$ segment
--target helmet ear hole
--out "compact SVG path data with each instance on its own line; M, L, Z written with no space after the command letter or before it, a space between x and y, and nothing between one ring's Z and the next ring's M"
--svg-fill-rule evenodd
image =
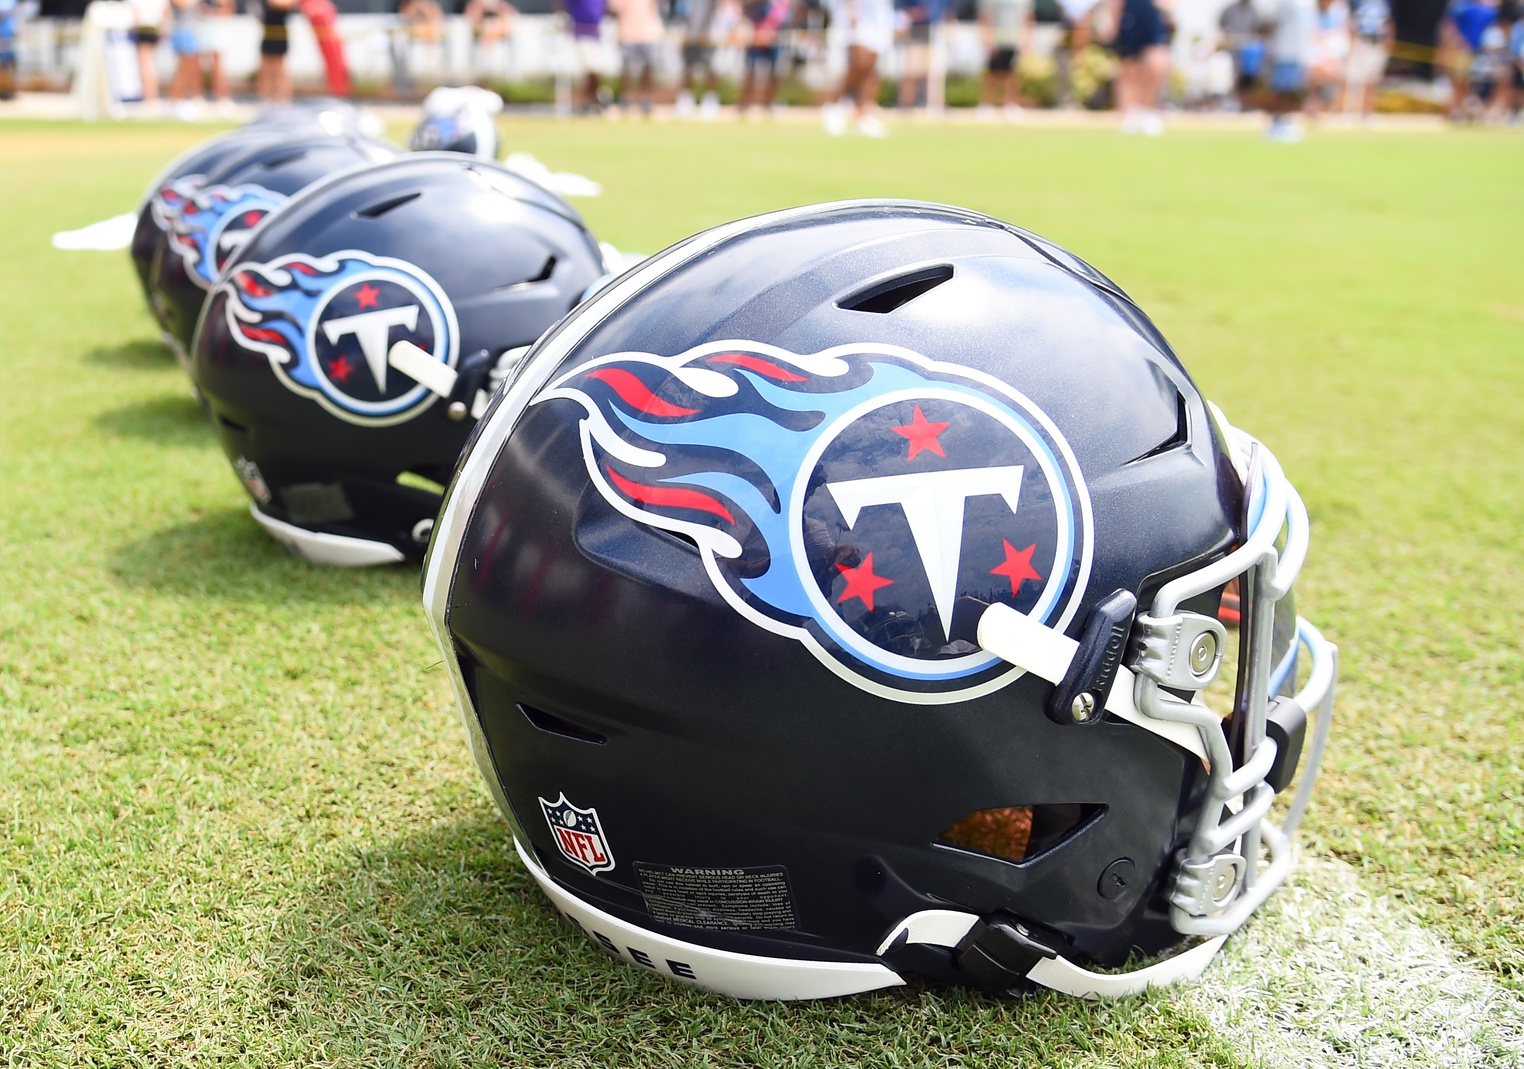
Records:
M1054 848L1097 818L1105 809L1104 804L1056 803L1028 806L991 808L970 813L938 835L937 843L1015 862L1030 861Z

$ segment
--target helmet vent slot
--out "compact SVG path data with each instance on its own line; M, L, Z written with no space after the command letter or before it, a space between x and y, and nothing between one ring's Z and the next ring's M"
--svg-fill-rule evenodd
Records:
M606 736L592 731L548 712L519 702L517 707L532 726L541 731L578 741L603 746L607 741Z
M550 280L557 263L557 258L551 254L547 259L538 273L533 277L516 282L503 285L498 287L499 290L507 290L539 284Z
M1187 445L1189 438L1189 418L1185 398L1176 391L1177 407L1177 421L1175 430L1168 438L1128 461L1128 464L1136 463Z
M263 165L266 170L274 170L301 159L308 154L308 148L298 148L284 155L274 157L265 161Z
M218 415L217 419L220 425L229 430L238 434L243 435L248 433L248 428L222 415Z
M413 191L384 200L356 212L356 217L368 219L375 219L421 196L421 191Z
M955 270L951 264L943 264L917 270L888 280L875 283L837 302L838 307L847 310L883 314L892 313L902 306L952 278Z
M991 808L970 813L937 835L936 845L953 847L1013 862L1030 861L1050 851L1099 819L1106 807L1100 804L1078 803L1054 803L1029 806Z

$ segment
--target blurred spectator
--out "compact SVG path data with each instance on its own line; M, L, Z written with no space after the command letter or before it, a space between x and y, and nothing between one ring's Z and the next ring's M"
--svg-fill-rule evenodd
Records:
M1265 52L1264 21L1251 0L1236 0L1222 11L1219 23L1223 41L1233 59L1235 98L1240 109L1247 110L1257 82L1262 74ZM1382 3L1386 0L1375 0Z
M656 0L610 0L610 11L618 19L618 38L621 50L622 64L619 99L622 106L637 104L644 115L649 115L652 110L655 67L664 30Z
M0 100L9 100L15 97L17 90L16 40L19 35L19 26L20 16L17 0L0 0Z
M1395 26L1388 0L1354 0L1351 16L1353 35L1346 73L1343 110L1356 111L1368 118L1373 114L1376 94L1383 77L1394 39Z
M1517 122L1524 102L1524 6L1511 2L1504 5L1500 12L1500 21L1508 27L1508 43L1509 73L1507 98L1504 108L1507 121Z
M718 77L714 64L716 44L714 33L718 0L687 0L684 41L682 47L682 79L675 109L679 116L688 117L698 110L704 119L713 119L719 114ZM701 103L695 101L695 86L701 80L704 87Z
M1508 92L1511 87L1511 59L1509 53L1509 29L1504 29L1503 12L1500 5L1497 20L1484 31L1480 50L1473 60L1470 79L1472 93L1477 103L1477 110L1481 117L1489 119L1501 119L1504 114Z
M781 56L781 32L790 17L790 0L743 0L742 13L750 28L750 37L745 53L745 71L739 101L739 111L744 114L753 104L760 104L765 110L773 107L779 85L779 64Z
M159 100L160 90L157 65L157 51L169 0L131 0L134 29L132 33L138 59L142 89L142 98L145 104L151 104Z
M292 98L292 87L286 65L286 56L289 48L288 19L291 11L296 5L296 0L262 0L261 18L263 30L260 48L260 61L256 79L256 89L261 100L268 102L289 102ZM404 0L404 2L424 3L432 0Z
M391 39L394 79L397 88L406 90L412 87L411 60L414 42L434 45L443 41L444 19L442 10L436 0L399 0L397 8L398 22Z
M1278 0L1268 52L1270 62L1271 120L1265 135L1272 141L1295 142L1302 140L1302 131L1296 117L1306 88L1307 70L1314 58L1317 20L1317 10L1314 0Z
M467 0L462 12L471 28L476 54L476 62L478 71L492 71L503 73L503 63L498 62L502 48L513 34L518 14L517 9L507 0Z
M180 119L191 120L200 114L199 103L203 94L201 59L202 14L200 0L171 0L171 46L176 58L176 68L170 82L167 95L175 104L175 113Z
M568 15L579 76L581 80L574 103L580 111L595 112L601 108L600 89L600 75L603 64L601 40L601 23L606 11L606 0L558 0L558 6Z
M859 132L878 139L888 134L876 113L879 78L877 68L879 57L893 47L894 14L890 0L834 0L831 10L832 25L840 28L848 48L847 69L840 85L828 98L822 109L822 123L829 134L839 136L846 132L848 115L841 101L846 97L852 97L854 114Z
M233 106L224 60L233 28L235 0L203 0L202 16L199 35L201 46L200 65L197 73L198 95L202 74L209 80L211 92L220 112L225 115L231 114Z
M898 15L905 20L905 43L901 73L898 89L898 106L907 110L930 100L928 78L930 63L930 44L933 26L938 23L951 20L955 14L948 0L902 0Z
M338 12L332 0L298 0L298 8L310 24L324 67L326 91L332 96L342 99L350 96L351 86L348 65L338 24Z
M996 105L1002 106L1006 119L1017 121L1022 115L1019 99L1020 88L1017 67L1020 56L1031 49L1033 21L1033 6L1029 0L979 0L978 18L987 51L986 69L984 73L978 115L984 119L994 118Z
M1350 48L1350 40L1348 10L1342 0L1317 0L1317 16L1313 62L1308 73L1307 113L1314 116L1333 103L1332 97L1338 87L1344 83L1345 64Z
M1157 136L1163 132L1163 121L1158 109L1161 89L1170 69L1169 39L1170 27L1165 13L1154 0L1110 0L1117 27L1113 47L1120 64L1117 79L1117 105L1123 111L1122 130L1125 134L1141 133L1147 136Z
M1440 24L1440 48L1441 62L1450 80L1452 90L1451 119L1462 120L1474 118L1480 107L1474 89L1474 82L1485 80L1487 63L1475 64L1483 51L1483 38L1497 20L1498 10L1496 3L1485 0L1450 0Z

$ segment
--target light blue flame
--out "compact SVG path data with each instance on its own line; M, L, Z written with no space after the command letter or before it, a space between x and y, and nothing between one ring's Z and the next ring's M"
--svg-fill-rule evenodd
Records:
M236 197L226 197L218 186L205 194L196 194L186 199L175 223L176 233L192 239L195 247L195 258L187 264L190 271L199 278L205 288L210 288L218 280L220 273L217 263L217 248L223 221L245 211L256 209L272 211L286 199L260 187L247 188L233 187Z

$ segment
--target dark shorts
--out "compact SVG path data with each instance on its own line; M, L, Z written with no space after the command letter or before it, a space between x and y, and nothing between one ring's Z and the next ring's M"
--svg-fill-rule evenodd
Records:
M1524 90L1524 70L1515 65L1512 75L1512 85L1514 89L1520 90Z
M1113 48L1119 58L1128 59L1137 57L1149 48L1167 43L1167 34L1163 18L1152 0L1125 0Z
M776 72L781 50L778 44L770 45L751 45L746 48L745 61L748 70L760 70L770 75Z
M132 31L132 38L136 44L155 46L160 42L160 33L157 27L138 27Z
M685 43L682 48L682 61L685 69L712 69L715 46L707 43Z
M263 20L263 35L260 47L260 55L278 57L287 55L289 45L286 19L289 12L273 8L267 7Z
M992 74L1010 74L1014 69L1018 53L1015 47L1006 46L995 48L990 52L987 63L987 71Z

